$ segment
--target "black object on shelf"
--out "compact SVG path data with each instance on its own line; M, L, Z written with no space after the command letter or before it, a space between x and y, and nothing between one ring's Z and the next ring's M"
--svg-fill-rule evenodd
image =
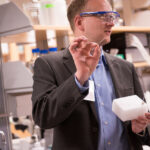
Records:
M126 58L125 53L126 46L126 42L125 33L120 33L116 34L112 34L111 37L111 42L103 46L104 51L108 53L110 53L110 50L113 48L115 48L119 50L118 54L123 54L124 58Z

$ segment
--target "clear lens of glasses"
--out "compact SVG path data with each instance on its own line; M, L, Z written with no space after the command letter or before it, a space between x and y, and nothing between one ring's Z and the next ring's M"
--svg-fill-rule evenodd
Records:
M117 23L119 18L120 18L117 14L113 13L107 13L103 14L95 14L95 16L99 17L99 18L105 22L111 23L109 22Z
M103 11L101 12L84 12L80 14L80 16L85 17L93 16L98 17L103 21L105 22L112 23L113 21L114 24L118 23L118 21L120 17L119 13L111 11L106 12L108 11Z

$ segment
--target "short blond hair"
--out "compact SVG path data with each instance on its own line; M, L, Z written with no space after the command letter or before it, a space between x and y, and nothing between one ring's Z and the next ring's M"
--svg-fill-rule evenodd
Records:
M68 19L72 30L74 31L74 19L76 15L81 13L84 9L88 1L89 0L71 0L70 4L68 5L67 14Z

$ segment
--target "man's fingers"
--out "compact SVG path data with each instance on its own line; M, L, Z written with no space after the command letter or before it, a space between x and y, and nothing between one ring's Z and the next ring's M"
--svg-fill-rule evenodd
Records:
M74 53L76 49L78 46L78 42L75 42L71 44L69 48L70 52L73 53Z
M137 119L135 119L137 123L142 124L148 123L147 122L147 121L146 117L142 116L138 117Z
M85 40L86 41L81 41L80 44L80 48L83 50L87 51L89 48L91 44L89 43L91 42L89 42Z
M140 121L138 120L134 119L136 120L132 120L132 128L133 132L138 133L142 131L146 128L147 124L145 123L138 122Z
M145 117L148 119L150 119L150 113L145 113Z
M71 53L71 54L75 55L73 54L78 54L75 56L79 56L83 58L84 56L84 59L87 58L93 57L93 59L98 60L100 56L101 50L100 52L100 48L98 44L94 42L89 42L86 37L80 37L76 38L70 46L69 49Z
M88 41L88 40L85 36L81 36L76 38L75 37L74 42L75 42Z
M142 117L138 117L140 118L134 120L135 125L136 123L136 128L140 129L144 129L147 125L147 120Z
M95 48L93 53L93 57L99 58L101 54L101 51L99 46L97 45Z
M77 50L81 52L82 55L89 56L93 55L96 47L100 47L99 46L97 43L85 41L81 41L79 46Z
M145 116L147 120L148 124L150 124L150 113L145 113Z
M79 37L75 38L70 46L70 49L73 50L83 51L83 49L87 47L88 39L84 36Z
M141 129L145 128L146 125L147 127L147 123L141 123L137 122L136 127L140 128Z
M93 56L94 55L95 49L96 48L98 47L99 49L99 45L97 43L91 42L86 42L85 44L87 45L83 45L84 47L84 51L86 51L86 52L89 56Z

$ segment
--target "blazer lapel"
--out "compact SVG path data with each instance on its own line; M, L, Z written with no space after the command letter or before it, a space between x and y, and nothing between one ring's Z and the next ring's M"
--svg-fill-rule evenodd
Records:
M118 87L119 83L118 80L118 76L117 71L118 73L116 66L115 60L114 57L112 57L106 53L104 53L104 55L106 59L109 69L112 79L115 90L116 97L119 97L120 95L119 88ZM95 105L93 102L89 102L89 105L97 121L98 121L98 115L96 110Z
M113 57L110 55L106 53L104 53L106 59L109 69L112 79L115 90L116 97L119 98L121 95L119 90L119 86L120 82L118 76L118 71L117 67L118 65L115 61L114 57Z
M88 102L90 109L91 109L94 116L98 124L98 115L96 110L95 103L93 102Z

